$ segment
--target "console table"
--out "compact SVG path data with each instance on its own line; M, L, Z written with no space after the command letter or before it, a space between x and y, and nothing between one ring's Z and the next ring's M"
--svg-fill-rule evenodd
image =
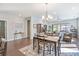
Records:
M16 40L16 35L20 34L22 38L21 39L23 38L24 34L24 32L16 32L18 33L14 33L14 40Z

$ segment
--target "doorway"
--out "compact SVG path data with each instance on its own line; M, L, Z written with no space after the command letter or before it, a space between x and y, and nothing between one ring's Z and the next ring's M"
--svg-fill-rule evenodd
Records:
M7 26L6 21L4 21L0 20L0 38L8 39L7 38L6 34L7 35L6 33L7 31Z
M30 39L30 20L27 20L27 39Z

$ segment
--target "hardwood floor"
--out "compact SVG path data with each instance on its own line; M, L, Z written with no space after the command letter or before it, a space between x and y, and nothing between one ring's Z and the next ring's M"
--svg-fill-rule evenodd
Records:
M19 49L28 45L31 44L31 40L29 39L22 39L20 40L12 41L8 42L7 47L7 56L22 56L24 55L20 52L19 52L18 48Z
M19 49L29 45L31 44L31 40L29 39L23 39L19 40L13 41L8 42L7 47L7 56L24 56L24 54L22 54L19 50ZM77 40L74 42L77 46L78 49L79 47L79 40Z

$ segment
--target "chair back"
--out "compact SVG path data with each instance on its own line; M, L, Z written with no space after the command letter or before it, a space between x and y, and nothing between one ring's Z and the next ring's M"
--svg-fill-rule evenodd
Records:
M64 36L64 41L66 41L70 42L72 38L72 34L70 33L65 33Z

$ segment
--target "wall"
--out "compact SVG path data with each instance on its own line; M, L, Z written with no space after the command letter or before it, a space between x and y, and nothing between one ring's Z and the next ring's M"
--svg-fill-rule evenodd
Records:
M77 20L78 25L77 23L78 27L77 25L78 29L78 39L79 37L79 17Z
M23 18L17 17L19 16L9 15L4 15L4 18L3 16L2 18L3 15L0 15L0 20L4 20L7 21L7 40L9 41L14 40L14 33L17 31L24 31L23 23L24 25L23 21ZM15 26L19 23L20 24L22 24L22 27L20 29Z
M25 22L24 20L28 20L28 17L27 18L22 18L22 17L14 16L14 15L4 15L4 17L2 17L2 15L0 15L0 20L4 20L7 21L7 39L8 41L14 40L14 34L15 32L19 32L19 31L25 32L25 37L27 37L26 33L27 33L27 26L26 26L27 23L25 24L24 22ZM40 16L33 16L29 18L31 20L31 39L33 39L34 33L36 33L36 29L35 28L33 28L33 24L38 24L38 23L44 24L43 21ZM68 21L60 21L60 22L58 22L58 23L70 23L70 24L73 24L77 28L76 20L74 19L73 20L68 20ZM50 22L50 23L48 23L50 25L50 24L55 24L55 22ZM19 28L17 28L18 26L17 24L22 25ZM78 20L78 23L79 23L79 20ZM78 33L79 33L79 30L78 30ZM20 35L19 38L20 38ZM79 25L78 26L79 27ZM56 22L57 23L57 22ZM25 25L25 26L24 26Z
M26 39L27 37L27 20L31 20L31 17L26 17L24 20L24 32ZM30 28L31 30L31 25ZM30 32L31 32L31 31L30 30Z
M0 20L4 20L7 21L7 40L10 41L14 40L14 33L16 32L20 32L20 31L25 33L25 37L27 37L27 22L25 21L30 20L31 20L31 39L33 39L34 33L37 31L33 28L33 24L36 24L41 23L42 25L41 17L35 16L23 18L16 16L12 15L8 15L6 16L5 14L3 18L2 16L4 15L0 15ZM19 36L18 34L17 39L21 38L20 34Z
M33 24L43 24L42 20L40 16L32 16L31 19L31 38L32 40L35 32L36 34L36 28L33 27Z

